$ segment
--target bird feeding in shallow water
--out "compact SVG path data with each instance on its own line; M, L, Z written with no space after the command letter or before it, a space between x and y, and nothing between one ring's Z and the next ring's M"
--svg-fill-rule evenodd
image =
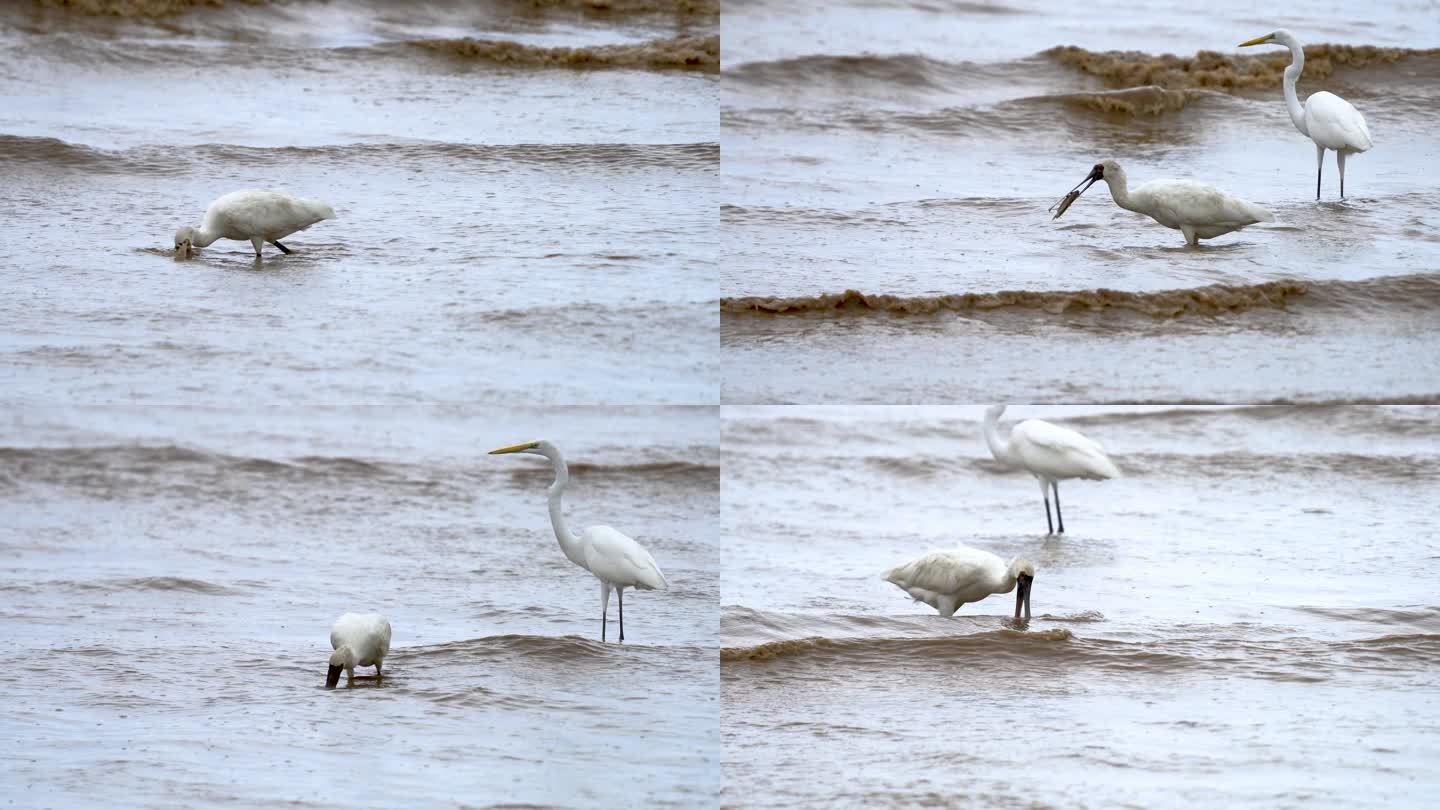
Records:
M202 225L181 227L175 234L175 249L180 256L189 258L196 247L205 247L222 238L252 242L257 260L261 256L262 244L268 242L287 254L293 252L277 240L327 219L335 219L335 214L331 206L320 200L298 198L282 192L253 190L231 192L217 199L208 207Z
M1304 62L1303 46L1288 30L1281 29L1239 44L1239 48L1270 43L1287 46L1293 59L1283 74L1283 89L1289 115L1296 129L1313 141L1316 147L1317 163L1316 200L1320 199L1324 152L1328 149L1336 151L1340 185L1340 196L1344 198L1344 176L1347 155L1368 151L1373 144L1364 116L1352 105L1337 95L1324 91L1311 94L1302 107L1296 91L1296 83L1303 70Z
M1074 478L1100 480L1120 477L1119 471L1099 444L1074 431L1040 420L1025 420L1013 426L1007 439L1000 434L998 421L1007 406L995 405L986 410L984 425L984 436L994 458L1004 464L1026 470L1039 479L1046 510L1049 533L1056 533L1051 517L1049 495L1053 488L1055 499L1055 513L1061 534L1065 532L1058 491L1058 480Z
M1024 619L1030 619L1030 593L1036 567L1030 561L1016 558L1007 564L995 554L962 546L952 550L935 551L891 569L883 578L906 592L914 600L934 607L942 617L951 617L962 604L979 601L993 594L1006 593L1017 588L1014 619L1020 619L1023 605Z
M354 670L356 666L375 666L377 680L382 677L382 660L388 654L391 637L391 628L387 619L379 614L364 614L346 613L338 618L332 627L331 640L334 651L330 658L326 681L326 688L335 688L342 670L347 674L347 685L354 686Z
M1213 238L1259 222L1274 222L1274 216L1265 208L1225 193L1209 185L1189 180L1155 180L1130 190L1125 172L1115 160L1107 159L1094 165L1090 173L1079 184L1051 209L1057 218L1096 181L1105 180L1115 204L1124 209L1147 215L1164 226L1181 231L1189 245L1198 245L1198 240Z
M630 586L639 590L666 590L668 582L649 552L633 539L608 526L591 526L576 534L569 529L563 516L561 497L568 483L568 468L560 449L546 440L521 443L493 450L489 454L526 453L543 456L550 460L556 477L548 491L550 521L563 553L570 561L592 573L600 581L602 602L602 641L605 641L609 599L612 588L617 591L620 626L619 641L624 642L623 621L623 591Z

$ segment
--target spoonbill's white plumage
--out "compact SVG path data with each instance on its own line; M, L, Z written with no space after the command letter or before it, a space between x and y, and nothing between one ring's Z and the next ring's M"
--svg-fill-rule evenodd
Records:
M1274 216L1267 209L1221 191L1207 184L1188 180L1154 180L1130 190L1125 172L1115 160L1105 159L1094 165L1090 173L1062 200L1057 218L1067 209L1070 203L1097 181L1104 180L1109 188L1114 202L1123 209L1145 214L1166 227L1181 231L1188 245L1198 245L1198 240L1212 238L1241 229L1251 224L1274 221Z
M377 679L382 678L382 660L388 654L391 638L391 628L387 619L379 614L366 614L346 613L339 617L332 627L330 639L334 650L330 658L326 684L326 688L335 688L342 670L347 674L347 684L353 686L355 666L375 666Z
M985 439L995 459L1009 466L1025 469L1039 480L1046 508L1049 533L1055 533L1055 526L1051 523L1049 491L1054 490L1056 513L1060 533L1065 533L1058 492L1058 481L1073 478L1097 480L1119 478L1120 472L1098 443L1074 431L1040 420L1025 420L1013 426L1008 437L1001 436L998 421L1007 406L996 405L987 408L984 425Z
M202 225L181 227L175 234L175 248L183 257L190 257L195 247L204 247L221 238L251 242L259 259L263 243L269 242L286 254L292 252L277 240L327 219L336 218L331 206L320 200L299 198L283 192L255 190L243 190L227 194L217 199L208 207Z
M570 561L592 573L600 581L602 602L602 641L605 640L609 596L612 589L616 589L620 620L620 641L624 642L623 623L623 590L630 587L640 590L666 590L668 582L650 553L633 539L608 526L590 526L578 534L569 529L563 516L561 498L568 483L568 468L560 449L548 441L532 441L492 450L489 454L526 453L544 456L551 461L556 478L548 490L549 512L553 530L564 554Z
M1015 619L1021 618L1022 603L1025 618L1030 619L1030 592L1035 572L1034 564L1025 559L1015 559L1008 563L992 553L961 546L952 550L934 551L891 569L883 578L906 592L914 600L934 607L942 617L951 617L961 605L979 601L993 594L1006 593L1019 586L1016 596Z
M1339 96L1323 91L1310 95L1302 106L1297 96L1296 83L1303 70L1304 62L1303 46L1288 30L1281 29L1241 43L1240 47L1272 43L1285 46L1291 51L1292 62L1284 72L1283 85L1288 112L1295 128L1315 142L1317 157L1317 177L1316 200L1320 199L1321 179L1324 153L1328 149L1336 152L1341 194L1343 199L1346 156L1370 150L1373 142L1363 115L1351 104Z

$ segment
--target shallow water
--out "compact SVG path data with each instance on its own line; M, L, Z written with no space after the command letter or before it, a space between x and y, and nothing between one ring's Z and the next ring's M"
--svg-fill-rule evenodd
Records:
M0 148L9 202L0 234L7 387L12 395L39 402L173 399L176 376L194 384L182 394L196 400L270 402L339 398L403 404L436 399L457 403L714 402L719 396L714 346L718 156L714 63L555 66L551 49L714 37L714 15L591 15L567 7L510 15L457 3L432 4L408 18L406 4L203 7L178 17L118 19L8 6L0 15ZM170 256L175 228L199 221L210 201L233 189L278 188L331 203L338 216L284 240L294 254L267 253L258 265L248 243L220 240L187 262ZM467 51L464 43L484 40L519 48L502 63Z
M721 676L725 804L867 806L957 802L976 807L1335 806L1375 803L1423 808L1440 797L1429 763L1438 755L1433 704L1440 683L1440 608L1428 583L1437 573L1434 487L1440 476L1437 409L1428 407L1303 407L1181 408L1020 406L1006 418L1047 417L1102 442L1124 474L1118 481L1062 483L1066 535L1046 537L1043 507L1034 480L994 464L980 434L981 406L917 408L727 408L723 425L724 534ZM962 607L953 619L942 619L879 577L892 565L955 543L1031 559L1037 566L1030 623L1016 626L1010 593Z
M100 800L122 806L234 803L338 807L471 802L582 806L639 796L656 804L688 806L713 802L719 779L716 620L719 471L714 408L478 409L418 414L314 408L249 429L211 430L207 413L168 428L117 411L6 420L0 458L0 556L0 601L12 653L0 680L8 696L0 721L24 747L3 753L6 793L30 806L62 806ZM626 594L626 644L617 644L613 598L608 644L601 644L598 586L558 552L546 513L547 462L532 456L487 457L485 449L544 434L567 450L573 478L565 503L573 526L609 522L647 545L673 584L669 591ZM332 619L347 610L380 610L391 620L394 636L382 684L362 667L355 690L323 690Z
M633 801L666 806L712 805L718 793L718 361L715 354L718 18L713 5L641 0L598 11L575 3L207 3L83 0L69 10L17 3L0 6L0 403L0 610L9 643L0 790L14 806L591 806ZM573 462L567 512L577 526L609 523L646 544L673 583L669 591L626 594L626 644L616 644L616 604L602 645L598 583L559 553L545 510L548 465L533 456L485 457L487 449L543 436L559 443ZM171 256L175 228L199 221L211 199L244 187L278 188L329 202L338 213L254 261L249 243L219 241L188 261ZM383 683L362 669L355 689L323 690L331 621L350 610L385 612L395 629Z
M1274 28L1244 3L1168 11L1039 3L853 3L798 5L743 3L724 20L722 328L726 399L751 402L864 401L870 402L975 401L984 390L1032 401L1435 399L1440 382L1427 358L1440 338L1429 315L1440 298L1430 277L1440 260L1435 186L1414 168L1436 160L1440 29L1408 3L1381 3L1360 21L1323 2L1287 8L1286 25L1312 43L1300 93L1333 90L1363 110L1377 146L1349 161L1344 202L1331 154L1322 202L1314 202L1314 149L1289 123L1278 81L1289 54L1277 47L1238 49L1234 43ZM1113 205L1102 182L1055 221L1046 210L1105 156L1120 160L1134 183L1168 177L1197 178L1270 209L1277 219L1186 249L1182 235Z

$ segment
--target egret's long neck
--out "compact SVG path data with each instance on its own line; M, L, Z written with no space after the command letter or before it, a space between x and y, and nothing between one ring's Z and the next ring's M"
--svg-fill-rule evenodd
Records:
M551 444L539 449L551 460L556 478L547 491L552 527L563 552L571 561L583 566L584 562L580 557L580 546L578 537L570 531L566 523L562 507L562 495L568 483L568 467L560 450Z
M1135 210L1128 189L1128 182L1125 173L1118 169L1107 169L1103 178L1109 188L1112 198L1119 207L1128 210Z
M987 444L994 457L1003 463L1012 463L1008 438L1002 436L999 430L999 418L1000 414L987 412L984 425L984 433Z
M1304 51L1299 42L1290 37L1276 39L1283 44L1287 45L1291 52L1292 62L1284 71L1283 86L1287 108L1293 124L1303 134L1308 135L1308 128L1305 122L1304 109L1297 95L1296 86L1298 79L1302 73L1304 65Z

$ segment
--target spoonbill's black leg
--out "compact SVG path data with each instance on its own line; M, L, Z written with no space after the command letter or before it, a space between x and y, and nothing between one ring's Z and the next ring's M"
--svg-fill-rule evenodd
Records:
M1056 511L1059 527L1058 533L1063 534L1064 532L1063 519L1063 514L1061 510L1060 498L1058 492L1058 481L1052 484L1054 490L1056 507Z
M1321 177L1323 166L1323 160L1324 148L1317 144L1317 187L1316 196L1317 202L1320 198L1321 192Z
M620 627L619 641L623 643L624 639L623 628L623 588L617 590L617 599L619 607Z
M1045 505L1047 516L1047 534L1054 534L1054 526L1052 520L1049 500L1048 495L1045 498Z
M604 642L606 637L606 614L608 611L608 605L606 609L602 609L602 642Z
M276 240L270 240L270 244L274 245L276 247L286 254L290 254L292 251Z

